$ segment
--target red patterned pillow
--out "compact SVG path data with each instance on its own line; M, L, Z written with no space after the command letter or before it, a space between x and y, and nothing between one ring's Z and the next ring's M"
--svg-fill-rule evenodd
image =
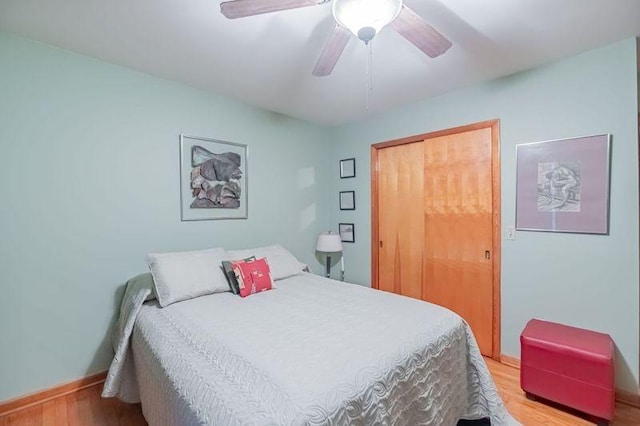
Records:
M238 282L239 292L241 297L245 297L249 295L264 291L271 290L273 287L269 266L266 258L259 258L261 259L233 261L232 267Z

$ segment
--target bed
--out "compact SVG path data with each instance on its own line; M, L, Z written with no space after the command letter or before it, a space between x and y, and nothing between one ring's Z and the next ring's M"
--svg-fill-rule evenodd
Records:
M141 402L145 419L153 425L456 425L459 420L489 418L493 426L517 424L505 409L468 325L459 316L439 306L397 295L327 279L308 272L277 281L275 290L241 298L229 292L202 296L160 308L149 285L150 277L129 281L114 336L115 355L103 392L103 397L118 397L127 402Z

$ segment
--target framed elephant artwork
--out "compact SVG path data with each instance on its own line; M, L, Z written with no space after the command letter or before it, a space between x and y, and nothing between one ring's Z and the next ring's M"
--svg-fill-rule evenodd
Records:
M248 215L247 172L247 162L248 152L247 145L205 138L180 135L181 221L225 219L246 219Z

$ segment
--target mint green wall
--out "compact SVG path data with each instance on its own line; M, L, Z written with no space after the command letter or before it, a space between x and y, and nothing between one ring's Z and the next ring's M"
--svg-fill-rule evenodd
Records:
M355 222L357 242L345 248L346 279L367 285L370 281L370 144L378 142L496 118L501 119L502 231L515 223L515 145L521 143L609 132L613 135L610 236L600 236L554 233L518 232L516 241L502 240L502 350L504 354L519 356L519 334L528 319L537 317L610 333L618 347L617 368L617 386L630 391L638 390L639 337L638 228L638 164L636 39L630 39L529 71L411 105L352 124L333 129L333 161L351 157L357 157L357 178L343 180L333 177L334 190L356 190L357 211L339 212L336 200L332 199L332 222Z
M323 268L314 255L316 235L328 227L328 149L324 141L328 130L156 78L6 34L0 36L0 401L68 381L105 369L112 358L108 330L117 312L121 287L128 278L147 269L143 258L148 251L190 250L218 246L237 248L280 242L319 272ZM180 222L178 136L183 133L249 144L249 220Z

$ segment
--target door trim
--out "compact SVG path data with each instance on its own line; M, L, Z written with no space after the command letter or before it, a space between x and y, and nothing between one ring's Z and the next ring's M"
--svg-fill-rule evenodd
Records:
M378 222L379 218L378 203L379 190L378 185L379 166L378 161L378 150L385 148L412 143L444 136L488 128L491 128L492 139L491 144L492 191L493 227L492 243L493 261L492 281L493 307L492 358L499 361L501 350L501 173L500 150L500 119L496 119L427 133L378 143L371 145L371 269L372 288L379 289L378 275L379 257L378 247L379 243Z

